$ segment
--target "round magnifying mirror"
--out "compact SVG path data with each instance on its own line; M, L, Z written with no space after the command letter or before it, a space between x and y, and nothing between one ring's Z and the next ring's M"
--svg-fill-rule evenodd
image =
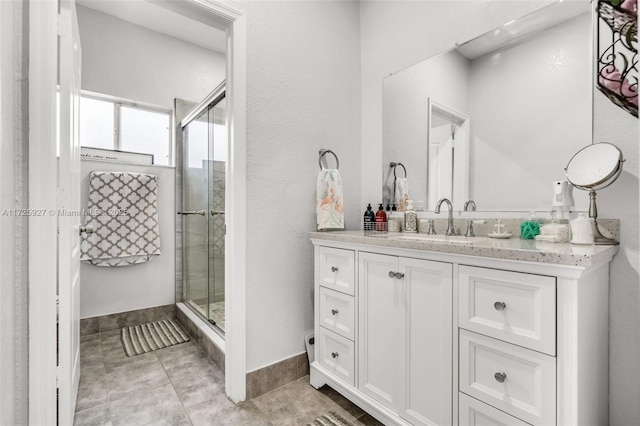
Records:
M622 170L623 157L622 153L615 145L608 143L597 143L588 146L582 149L572 157L566 168L566 176L570 183L579 188L588 190L595 189L601 189L613 183L619 175Z
M604 237L600 232L597 223L596 191L606 187L613 183L618 177L622 171L624 161L622 152L615 145L603 142L589 145L577 152L571 159L565 169L568 181L574 186L580 189L589 191L590 200L589 215L593 220L594 230L594 244L607 245L618 244L617 241Z

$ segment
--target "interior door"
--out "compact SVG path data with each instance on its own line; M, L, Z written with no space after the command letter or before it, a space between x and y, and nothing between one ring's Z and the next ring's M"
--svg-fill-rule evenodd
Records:
M79 335L80 249L80 166L79 119L81 51L75 4L75 0L60 0L60 10L58 30L59 36L59 49L58 53L60 98L59 109L59 138L60 144L58 170L58 191L57 195L58 219L58 287L59 313L58 328L59 332L58 357L58 390L59 396L58 425L72 425L73 421L80 376Z

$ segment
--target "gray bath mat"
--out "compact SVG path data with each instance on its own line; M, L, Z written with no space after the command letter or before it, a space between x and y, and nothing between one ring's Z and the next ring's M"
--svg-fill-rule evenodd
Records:
M335 412L331 411L324 414L313 421L307 424L306 426L354 426L341 416Z
M188 336L174 320L162 320L137 326L125 327L121 328L121 339L125 353L128 357L138 355L170 346L186 342L190 340Z

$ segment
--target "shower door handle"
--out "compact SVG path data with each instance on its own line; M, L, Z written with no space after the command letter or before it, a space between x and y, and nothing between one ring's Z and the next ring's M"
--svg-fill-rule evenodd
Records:
M218 215L224 215L225 213L225 211L219 211L211 210L210 214L213 216Z
M196 211L187 211L177 212L178 215L200 215L204 216L206 214L205 210L200 210Z

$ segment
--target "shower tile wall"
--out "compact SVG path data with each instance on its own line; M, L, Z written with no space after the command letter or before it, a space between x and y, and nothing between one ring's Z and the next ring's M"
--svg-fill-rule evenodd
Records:
M183 137L180 123L185 116L196 106L196 103L180 99L175 99L174 107L175 107L175 169L175 195L176 211L180 211L182 204L182 184L183 162ZM175 238L176 260L175 259L176 270L175 283L176 281L175 296L176 303L183 301L183 279L182 275L183 269L182 261L183 254L182 245L183 238L182 229L182 217L176 214L176 234Z
M213 267L213 272L210 276L210 285L214 290L214 294L210 303L224 302L225 282L224 255L225 253L225 214L220 215L214 215L209 231L211 244L209 254L210 265ZM211 178L213 195L210 198L210 210L220 212L225 212L225 162L214 161L213 166L209 169L213 171Z
M183 259L183 267L190 272L188 274L189 284L186 296L188 300L192 300L205 310L208 296L209 262L209 254L207 228L207 221L209 214L205 216L193 215L181 218L187 222L182 231L186 233L183 248L185 255ZM191 208L198 205L198 209L209 207L197 202L205 197L208 191L207 176L208 165L203 161L201 168L191 167L184 168L183 182L187 182L183 195L185 204Z

